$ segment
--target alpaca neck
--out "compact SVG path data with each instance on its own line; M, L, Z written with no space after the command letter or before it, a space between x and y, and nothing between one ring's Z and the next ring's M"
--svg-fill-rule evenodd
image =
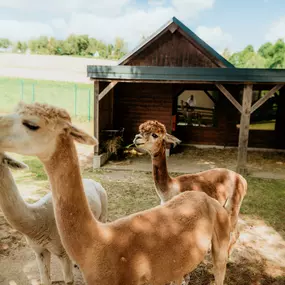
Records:
M169 184L171 180L171 178L168 173L167 167L166 156L165 148L163 145L160 150L155 154L152 157L153 172L153 176L155 184L157 191L163 193L161 194L165 194L167 193L169 188Z
M65 136L59 138L57 149L51 158L47 161L43 160L51 185L52 191L54 208L56 220L59 231L63 244L71 258L77 260L84 255L89 243L92 239L94 232L96 235L98 224L91 211L86 197L84 191L77 154L73 140Z
M13 177L8 167L2 165L0 168L0 206L3 212L5 217L11 226L23 234L28 234L33 227L35 226L34 223L35 220L30 206L25 202L20 194Z

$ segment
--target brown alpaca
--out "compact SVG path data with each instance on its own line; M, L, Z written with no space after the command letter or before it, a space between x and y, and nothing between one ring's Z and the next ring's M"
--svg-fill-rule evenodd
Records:
M187 192L177 196L170 201L161 206L131 215L111 223L102 223L96 220L93 216L84 194L78 159L74 141L93 145L97 144L97 140L71 124L70 118L67 112L61 109L47 105L35 103L30 105L20 104L14 114L0 117L0 149L27 155L36 155L44 164L52 186L52 192L57 226L64 246L71 258L79 265L88 285L141 285L145 284L162 285L172 281L180 283L184 275L193 270L203 259L211 244L216 284L222 285L225 274L230 234L229 218L226 210L215 200L204 193L198 192Z
M173 178L168 173L165 151L167 143L176 145L181 141L173 136L167 133L164 125L157 121L147 121L139 126L139 132L134 139L134 143L138 148L148 152L151 155L153 168L153 176L157 193L161 200L162 204L181 192L194 190L195 191L203 191L216 200L227 209L230 214L231 228L232 236L231 241L231 245L229 249L229 255L232 248L239 236L239 232L237 227L239 211L244 197L247 191L247 182L242 176L231 170L220 168L205 171L195 174L189 174L183 175Z

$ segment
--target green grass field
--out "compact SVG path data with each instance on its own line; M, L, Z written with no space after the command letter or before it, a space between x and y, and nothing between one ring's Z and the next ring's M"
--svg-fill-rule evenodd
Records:
M275 120L271 120L273 121L265 121L257 123L254 123L250 124L250 125L249 129L252 130L272 130L272 132L275 128ZM240 126L238 123L237 128L241 127Z
M89 116L93 118L93 91L92 84L76 84L65 82L55 81L35 80L11 78L0 77L0 112L4 113L12 111L17 103L22 100L27 103L35 101L43 103L47 103L62 107L68 110L72 116L80 117L87 120Z

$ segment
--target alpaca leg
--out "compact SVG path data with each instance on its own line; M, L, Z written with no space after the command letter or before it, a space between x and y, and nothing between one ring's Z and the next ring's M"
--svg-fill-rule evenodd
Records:
M223 285L224 283L225 276L226 270L226 266L228 259L229 238L229 234L227 238L224 232L221 236L216 236L218 235L214 234L212 242L212 256L214 268L215 284L218 285Z
M41 284L44 285L51 285L50 272L51 255L49 251L45 250L41 251L37 251L35 252L36 254L37 261L40 274Z
M231 231L230 245L229 243L228 253L229 259L231 262L231 257L233 249L240 235L240 233L238 229L238 227L236 227L232 233Z
M68 254L65 254L57 257L59 258L61 264L64 277L64 280L66 284L72 284L74 283L73 268L73 263L67 255Z
M101 207L101 214L99 218L99 221L103 223L106 223L107 222L108 212L108 198L106 192L102 190L101 192L100 190Z

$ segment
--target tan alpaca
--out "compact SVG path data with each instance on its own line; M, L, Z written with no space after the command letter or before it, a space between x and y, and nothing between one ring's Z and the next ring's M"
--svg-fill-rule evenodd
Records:
M50 192L33 204L26 203L20 194L9 168L16 169L28 168L26 165L10 157L3 153L0 153L0 207L6 219L12 227L22 233L25 237L28 244L35 253L40 274L41 280L41 284L48 285L52 284L50 277L50 262L51 254L57 256L61 264L65 282L69 284L73 283L74 278L72 270L73 264L63 247L56 225L52 201L52 196ZM89 179L83 179L84 189L93 213L95 217L102 221L106 222L107 206L107 195L101 184Z
M192 190L205 192L210 196L217 200L227 209L230 214L231 228L232 235L231 244L229 250L229 254L239 235L237 222L240 209L243 199L247 191L247 182L242 176L233 171L222 168L218 168L201 172L194 174L187 174L172 178L168 173L165 151L166 147L166 143L175 144L180 143L180 140L173 136L167 133L164 125L157 121L147 121L139 126L139 132L134 139L134 143L138 148L146 151L151 155L153 168L153 176L157 193L161 200L162 204L181 192Z
M226 210L215 200L204 193L190 191L179 195L163 205L125 217L114 222L105 224L98 221L93 217L84 194L78 159L74 141L93 145L97 144L97 140L71 124L70 117L66 111L47 105L34 103L29 105L20 104L14 114L0 117L0 149L15 152L26 155L36 155L44 164L52 186L52 191L56 221L63 244L68 253L80 267L88 284L113 285L141 285L145 284L162 285L172 281L181 282L184 275L193 270L203 259L211 243L216 285L222 285L224 280L230 235L229 218Z

